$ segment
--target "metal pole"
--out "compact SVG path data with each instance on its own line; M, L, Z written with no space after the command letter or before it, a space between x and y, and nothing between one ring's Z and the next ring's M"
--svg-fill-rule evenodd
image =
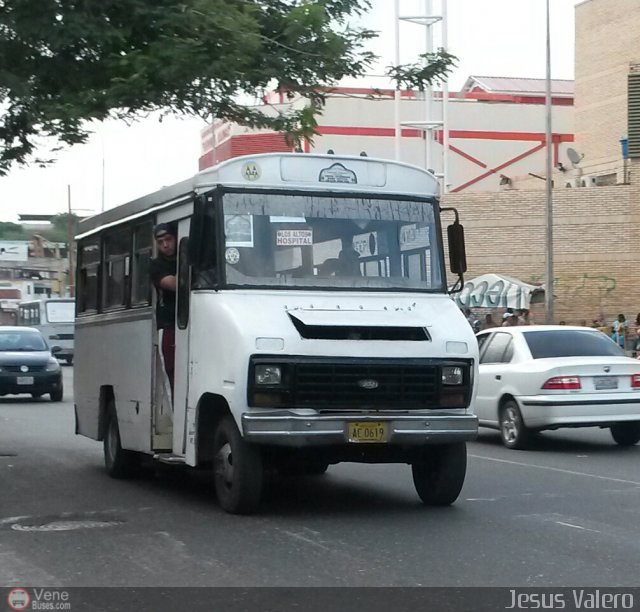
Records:
M69 183L68 186L68 208L67 231L67 251L69 275L69 292L71 298L75 296L74 268L73 263L72 243L73 239L72 223L71 194L71 188Z
M104 138L103 134L101 144L102 144L101 151L102 158L101 163L102 176L101 179L101 211L104 212L105 208L105 157Z
M449 89L448 76L445 76L442 85L442 118L443 122L442 131L443 161L443 193L448 193L449 189L449 138L448 119ZM447 0L442 0L442 47L448 51L448 11Z
M401 122L401 112L400 114L401 96L400 85L396 84L394 103L395 125L395 160L400 160ZM400 65L400 6L399 4L400 0L394 0L395 41L395 64L396 66Z
M550 1L546 0L546 283L545 296L546 324L554 324L554 308L553 283L554 279L553 256L553 154L552 131L552 102L551 79L551 53L550 30Z
M433 4L432 0L425 0L424 5L424 13L426 20L425 24L426 36L425 52L429 54L434 51L433 25L429 20L433 15ZM425 142L425 169L429 170L433 168L432 159L432 147L433 131L429 129L424 130ZM433 121L433 87L430 85L425 88L425 122Z

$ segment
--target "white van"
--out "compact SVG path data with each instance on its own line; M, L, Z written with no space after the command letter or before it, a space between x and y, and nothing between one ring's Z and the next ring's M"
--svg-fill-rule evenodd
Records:
M64 359L69 366L73 363L74 349L74 324L75 302L73 298L46 298L29 300L20 302L18 308L18 325L38 328L50 345L55 345L60 348L56 353L57 359Z
M296 465L301 470L318 474L339 461L411 464L416 490L425 504L448 505L458 498L466 473L466 442L477 436L477 420L473 411L478 352L473 332L447 291L437 180L429 173L410 165L368 158L294 154L269 154L233 159L185 181L82 222L78 243L75 394L77 432L104 443L106 469L114 478L133 475L144 453L164 462L212 467L218 503L230 513L248 512L257 506L263 490L265 469ZM174 402L160 359L149 276L153 225L174 222L177 229L177 288ZM448 235L451 268L461 276L465 269L463 234L456 215Z

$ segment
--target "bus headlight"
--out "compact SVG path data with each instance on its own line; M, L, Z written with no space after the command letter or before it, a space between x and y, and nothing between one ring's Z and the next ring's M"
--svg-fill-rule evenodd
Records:
M261 364L255 366L255 385L280 385L282 382L282 367L278 365Z
M464 381L464 371L462 367L456 366L444 366L442 369L442 384L450 386L457 385L462 385Z
M55 358L51 358L47 363L46 367L46 371L49 372L54 372L60 370L60 365L56 359Z

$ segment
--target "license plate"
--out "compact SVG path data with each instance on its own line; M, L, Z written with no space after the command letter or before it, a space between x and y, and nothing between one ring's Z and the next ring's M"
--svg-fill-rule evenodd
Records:
M387 442L388 436L388 428L387 423L381 422L351 422L348 426L349 442L356 443L383 443Z
M34 377L17 377L17 384L20 385L33 385L34 381Z
M618 378L614 376L608 376L606 377L594 377L594 386L596 390L603 390L618 389Z

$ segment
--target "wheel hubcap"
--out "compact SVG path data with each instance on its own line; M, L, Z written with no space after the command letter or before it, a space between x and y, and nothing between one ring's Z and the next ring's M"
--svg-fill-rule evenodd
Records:
M234 472L232 451L229 443L228 442L221 446L216 455L215 460L215 477L225 488L230 489L233 483L233 476Z
M513 442L516 440L518 433L518 426L517 417L514 408L508 408L503 412L502 429L503 436L506 442Z

